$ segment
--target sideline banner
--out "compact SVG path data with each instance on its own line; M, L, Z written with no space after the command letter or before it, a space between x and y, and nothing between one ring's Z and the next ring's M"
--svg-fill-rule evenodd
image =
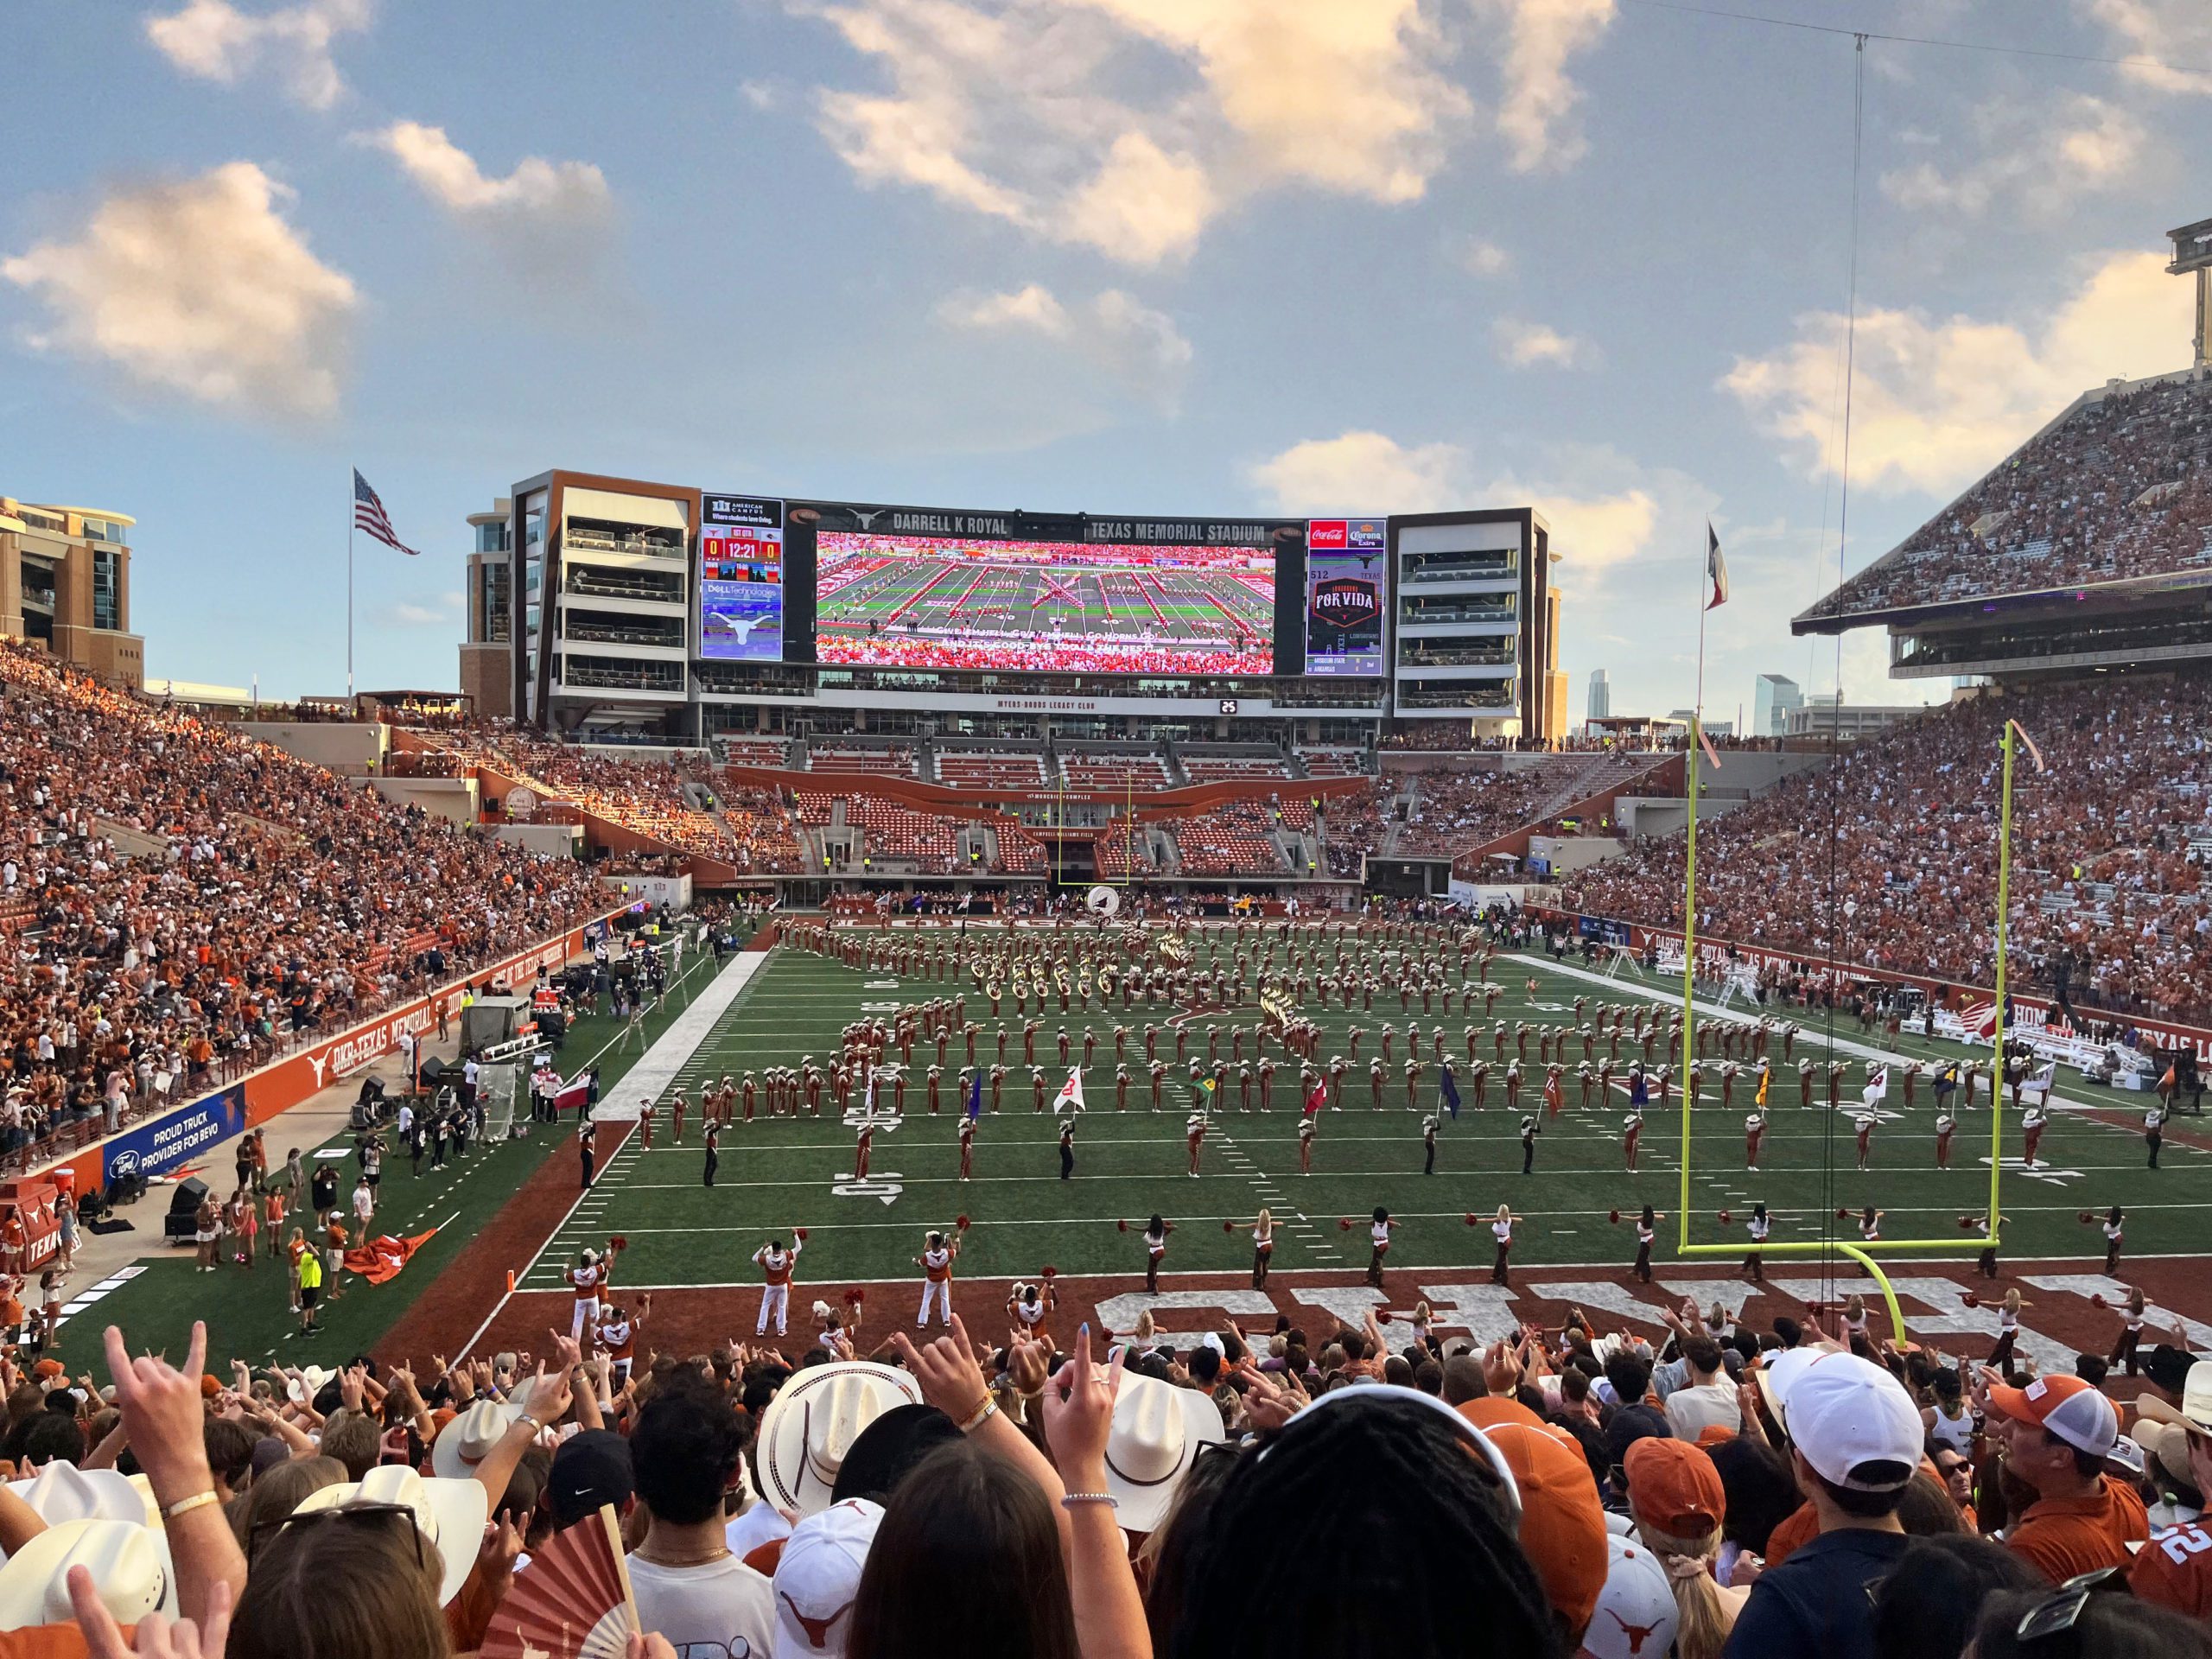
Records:
M162 1175L191 1161L195 1154L240 1133L246 1126L245 1091L242 1084L234 1084L219 1092L160 1117L137 1125L102 1144L98 1150L103 1160L103 1185L119 1177Z

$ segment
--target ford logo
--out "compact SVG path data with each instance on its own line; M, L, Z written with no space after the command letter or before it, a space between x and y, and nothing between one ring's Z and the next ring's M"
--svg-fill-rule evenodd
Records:
M140 1166L140 1154L134 1151L122 1151L111 1154L109 1167L111 1179L128 1179L137 1175Z

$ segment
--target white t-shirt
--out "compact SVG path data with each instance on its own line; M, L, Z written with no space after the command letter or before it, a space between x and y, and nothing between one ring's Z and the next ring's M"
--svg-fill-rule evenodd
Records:
M747 1509L726 1522L726 1541L733 1554L741 1559L763 1545L791 1535L791 1525L772 1503L757 1500Z
M663 1635L682 1659L766 1659L772 1651L774 1600L770 1580L745 1565L734 1555L701 1566L671 1568L632 1555L626 1560L642 1628Z
M1676 1438L1694 1442L1701 1431L1711 1423L1720 1423L1738 1433L1743 1428L1737 1389L1726 1382L1717 1381L1675 1389L1666 1399L1663 1409Z

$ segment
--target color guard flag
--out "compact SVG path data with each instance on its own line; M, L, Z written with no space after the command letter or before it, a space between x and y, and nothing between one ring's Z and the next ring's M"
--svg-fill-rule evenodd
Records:
M1716 534L1708 520L1708 539L1709 544L1707 565L1708 598L1705 609L1715 608L1725 603L1728 597L1728 583L1726 566Z
M966 1116L971 1122L979 1119L982 1102L982 1074L979 1069L971 1074L966 1108Z
M1452 1071L1448 1067L1440 1071L1440 1091L1441 1099L1455 1121L1459 1113L1460 1097Z
M1086 1109L1080 1071L1072 1069L1053 1103L1053 1111L1056 1116L1064 1110L1081 1111Z
M1319 1113L1325 1099L1326 1086L1325 1082L1317 1076L1311 1090L1306 1096L1303 1108L1305 1116L1312 1116Z

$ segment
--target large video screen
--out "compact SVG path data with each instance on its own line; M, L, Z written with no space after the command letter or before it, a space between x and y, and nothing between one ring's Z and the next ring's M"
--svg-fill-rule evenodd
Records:
M1266 675L1275 671L1275 551L1259 526L1250 545L1115 539L1111 522L1090 521L1081 540L1025 540L1013 535L888 533L822 527L817 539L817 652L822 664L1031 671L1188 675ZM1156 533L1155 525L1134 525L1134 537Z
M699 544L701 569L699 653L704 660L780 662L784 653L785 503L779 499L718 494L702 495Z
M1380 676L1383 671L1382 636L1384 576L1387 546L1386 518L1372 518L1309 521L1306 529L1306 674L1319 676Z

